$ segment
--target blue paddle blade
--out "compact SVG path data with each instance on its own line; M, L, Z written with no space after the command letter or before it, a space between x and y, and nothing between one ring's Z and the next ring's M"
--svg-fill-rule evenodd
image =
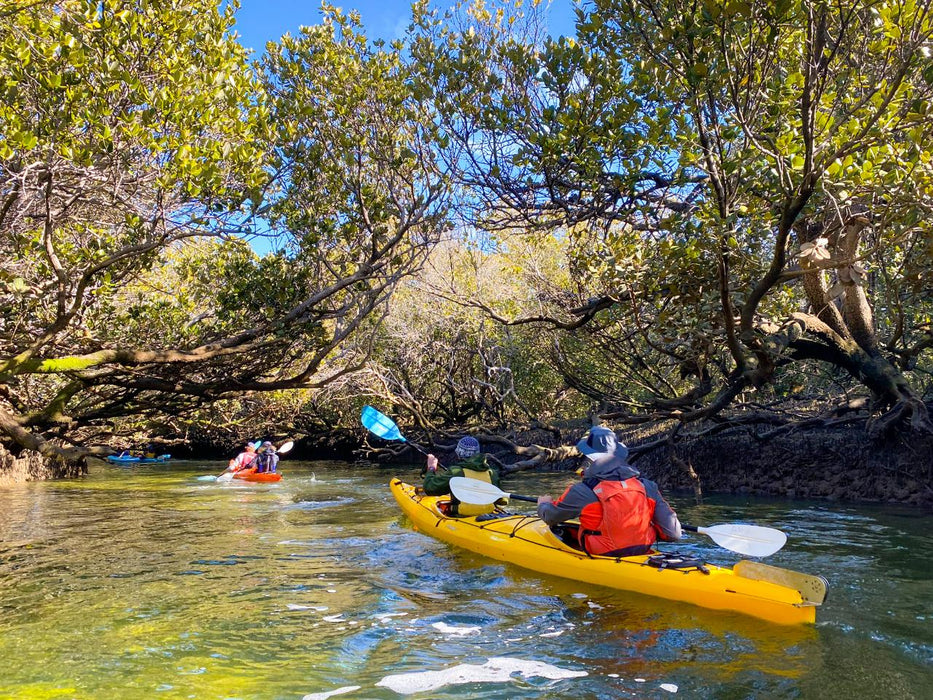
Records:
M386 440L393 441L406 441L405 437L401 434L397 425L389 418L374 408L368 405L364 407L361 416L361 421L364 427L374 434Z

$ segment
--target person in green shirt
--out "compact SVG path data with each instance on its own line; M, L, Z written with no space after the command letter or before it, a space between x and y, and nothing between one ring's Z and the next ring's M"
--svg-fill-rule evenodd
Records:
M488 463L487 456L481 453L479 441L471 436L465 436L458 441L455 452L459 460L442 473L438 471L439 464L436 455L427 454L427 463L424 471L422 488L426 494L434 496L450 495L450 479L457 476L476 479L499 486L500 480L499 469ZM491 512L495 509L495 505L477 505L461 503L451 495L451 515L473 516Z

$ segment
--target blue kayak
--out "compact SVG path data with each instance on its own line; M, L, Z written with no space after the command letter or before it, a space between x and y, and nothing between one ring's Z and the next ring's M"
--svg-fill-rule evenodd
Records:
M171 454L164 454L157 457L150 458L148 457L142 457L138 459L142 463L148 463L163 462L167 461L171 458Z
M171 454L164 454L157 457L142 457L127 455L109 455L106 459L112 463L119 464L152 463L164 462L169 460L171 458Z

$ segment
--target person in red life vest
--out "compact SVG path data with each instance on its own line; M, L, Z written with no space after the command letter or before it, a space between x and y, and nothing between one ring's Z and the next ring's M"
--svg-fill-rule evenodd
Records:
M537 514L551 527L574 518L579 518L578 539L580 546L591 555L630 556L647 553L657 540L676 541L682 536L681 526L675 513L661 495L655 483L639 476L639 472L627 462L628 448L618 441L614 432L596 425L576 446L590 461L583 474L583 481L573 484L555 501L549 496L539 496Z
M227 471L238 472L250 468L256 458L256 449L253 444L247 443L242 452L229 462Z

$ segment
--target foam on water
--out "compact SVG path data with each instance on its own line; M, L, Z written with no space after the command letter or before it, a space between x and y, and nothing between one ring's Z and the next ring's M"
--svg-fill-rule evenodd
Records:
M303 696L302 700L326 700L330 697L347 693L360 689L360 686L348 686L340 688L334 690L325 692L308 694Z
M396 613L383 613L378 615L377 618L379 622L385 623L389 621L394 617L403 617L409 614L406 612L398 612Z
M565 669L541 662L505 657L492 657L482 665L470 664L462 664L445 670L409 673L386 676L376 684L404 695L434 691L448 685L482 682L489 683L500 683L509 682L514 674L518 674L525 678L542 677L552 680L560 680L585 676L588 672Z
M468 627L460 626L455 626L449 625L443 622L434 622L431 626L444 634L456 636L464 636L476 634L480 633L480 628L475 626Z

